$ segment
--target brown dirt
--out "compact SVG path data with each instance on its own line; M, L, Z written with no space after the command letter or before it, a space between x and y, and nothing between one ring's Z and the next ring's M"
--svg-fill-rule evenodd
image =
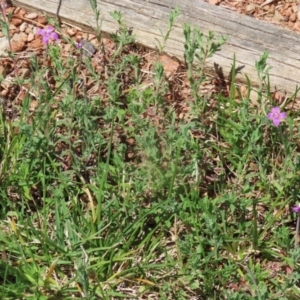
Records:
M228 9L244 15L250 16L258 20L266 21L273 24L296 32L300 32L300 2L292 0L283 1L273 0L250 0L246 1L238 0L208 0L204 1L213 5L217 5Z
M42 38L37 33L38 29L48 26L46 17L33 12L28 12L24 8L16 7L8 7L6 10L6 16L11 15L11 21L9 29L10 42L11 47L7 41L7 51L4 55L0 56L0 74L4 79L0 86L0 103L5 104L6 117L12 120L16 118L18 113L18 108L29 92L31 99L31 108L33 112L37 104L36 94L30 83L19 85L14 84L15 79L22 78L30 78L33 69L29 58L38 57L38 62L41 67L52 67L52 62L48 60L44 62L45 52L45 46L42 42ZM129 53L142 57L140 68L143 74L142 86L152 85L153 71L154 64L158 61L163 65L165 78L170 90L165 94L165 99L169 104L173 106L178 113L179 118L183 118L188 111L189 101L192 101L189 83L187 79L185 65L165 55L160 56L157 52L134 45L129 45L125 47L124 54ZM111 39L103 38L99 41L94 33L85 31L80 28L63 22L58 33L60 38L56 43L60 47L61 57L66 59L72 57L78 60L79 52L74 45L78 42L86 40L94 46L96 50L91 57L91 64L104 82L108 78L107 69L111 59L117 46ZM107 99L107 92L103 84L94 81L90 75L84 64L81 64L79 72L82 80L85 84L86 90L86 96L91 97L98 94L101 98ZM228 85L222 77L221 81L216 74L215 78L209 78L202 88L202 93L210 95L218 91L223 90L224 94L228 93ZM44 78L53 89L57 88L56 83L50 73ZM78 88L76 92L77 96L82 96L82 89ZM6 39L3 32L0 31L0 39ZM124 85L125 87L127 78L125 74L124 79ZM127 92L130 91L130 84L128 84ZM7 55L10 51L13 55Z

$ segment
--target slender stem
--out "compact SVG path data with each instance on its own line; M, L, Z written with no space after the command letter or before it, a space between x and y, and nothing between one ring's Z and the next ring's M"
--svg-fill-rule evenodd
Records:
M297 247L299 243L299 234L300 218L300 213L297 213L297 220L296 227L295 242L295 247Z
M193 77L193 69L192 62L188 62L188 68L187 70L188 74L188 78L190 83L192 94L196 105L198 108L198 97L196 89L195 79Z
M2 0L1 3L1 11L4 22L7 23L6 14L5 10L6 6L6 4L5 0Z
M257 248L257 215L256 204L256 200L253 200L253 249L256 250Z
M79 52L80 50L79 57L79 67L78 68L80 73L82 62L82 47L80 47Z
M45 48L44 57L44 63L45 65L47 61L48 49L48 43L47 43Z

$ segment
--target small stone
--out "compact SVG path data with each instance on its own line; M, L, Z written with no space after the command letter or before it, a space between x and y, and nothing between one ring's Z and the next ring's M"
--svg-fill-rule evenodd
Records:
M13 25L18 26L22 24L23 23L22 19L21 19L17 17L12 17L11 21L11 25L12 23Z
M35 35L31 32L30 32L27 37L27 42L30 42L34 40Z
M86 32L85 31L82 35L82 39L83 39L87 40L88 38L88 33Z
M27 26L25 30L25 33L28 34L32 33L33 27L29 26Z
M221 1L219 0L208 0L208 3L214 5L219 5Z
M275 12L272 18L272 21L278 23L280 23L284 18L276 9Z
M292 13L289 18L290 21L294 23L297 19L297 17L296 13Z
M284 101L285 96L282 92L278 91L276 91L273 96L273 101L274 99L275 103L280 103L278 102Z
M179 67L179 63L175 60L166 55L163 55L159 57L159 60L163 66L165 73L167 78L171 77L178 69Z
M20 26L19 28L21 32L25 32L26 29L28 25L26 22L23 22Z
M281 21L286 22L288 22L292 24L291 22L289 22L289 18L290 17L285 16L283 20Z
M91 40L96 38L96 35L91 33L89 34L88 35L88 40Z
M101 46L100 45L98 40L96 37L91 40L90 41L91 43L97 47Z
M22 102L26 99L27 95L27 90L25 88L21 88L21 89L18 95L18 101L19 99L21 103Z
M65 45L64 48L64 49L66 52L70 52L73 47L73 45L69 43Z
M299 9L299 6L295 5L297 6L294 6L291 8L293 12L297 13Z
M101 42L102 42L105 47L106 52L107 51L111 51L110 52L112 51L116 48L116 44L111 40L106 38L102 38Z
M293 10L291 7L289 8L288 9L284 11L284 15L287 16L288 16L292 15L294 11Z
M81 41L83 39L82 34L83 33L77 33L75 37L76 42L77 41Z
M22 7L17 7L14 12L16 14L18 14L20 12L21 8Z
M267 13L267 15L272 16L274 16L277 12L280 14L281 18L283 17L281 13L279 13L278 9L277 11L275 5L273 4L271 4L269 9Z
M251 4L246 5L246 12L249 13L255 10L256 7L255 4L251 3Z
M32 19L30 20L35 19L38 17L37 13L33 12L34 13L30 13L25 16L27 19Z
M20 32L20 39L25 42L27 42L28 36L26 33L22 32Z
M22 68L18 70L18 73L19 77L26 78L28 78L29 77L31 72L30 73L30 69L26 68Z
M37 33L39 29L38 27L34 26L32 29L32 33L36 35L37 35Z
M78 41L80 41L84 38L82 36L83 32L79 30L78 29L75 36L75 40Z
M297 21L294 23L293 30L298 31L300 31L300 22L298 21Z
M7 56L7 50L9 46L9 43L6 37L2 37L1 39L0 37L0 55L3 56Z
M23 32L19 32L21 33L15 33L12 38L11 40L13 41L17 41L26 42L28 37L27 38L27 34Z
M76 35L77 31L77 29L73 28L68 28L70 29L66 29L68 30L66 31L69 36L72 37Z
M212 5L220 5L218 4L222 1L218 0L208 0L208 3Z
M30 110L30 112L35 111L39 104L40 103L36 100L32 100L30 104L29 112Z
M11 51L14 52L19 52L25 50L26 46L25 42L18 40L12 40L11 43Z
M24 17L27 13L28 12L24 9L22 7L18 13L19 16Z
M17 30L17 27L15 25L11 24L9 26L9 30L13 31Z
M30 41L29 47L33 49L37 49L43 47L42 39L41 38L38 38L34 39L31 43Z
M39 24L46 25L47 23L47 18L44 16L38 16L37 21Z

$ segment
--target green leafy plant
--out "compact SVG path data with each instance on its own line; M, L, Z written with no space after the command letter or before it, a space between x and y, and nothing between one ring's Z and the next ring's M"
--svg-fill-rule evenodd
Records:
M209 35L206 37L196 28L191 29L190 25L184 23L184 35L185 39L184 50L184 55L185 61L187 65L188 79L190 83L193 96L196 106L199 106L200 102L200 98L198 94L198 90L201 84L204 80L204 73L206 61L211 56L218 51L220 51L220 47L226 42L227 37L222 37L215 41L214 40L214 33L209 31ZM196 74L194 73L193 68L194 63L196 66ZM195 64L195 57L199 61Z
M132 33L132 29L128 28L126 26L121 13L120 11L115 11L110 14L113 18L115 20L116 20L119 26L119 30L114 34L111 34L111 38L118 44L118 47L114 54L114 57L117 57L120 53L125 45L131 44L135 42L135 37Z
M100 43L101 40L102 34L102 20L100 20L100 12L101 12L99 8L98 9L98 4L96 0L90 0L90 3L95 16L96 26L96 33L97 39Z
M180 11L178 7L175 7L175 8L171 10L169 17L169 21L167 30L165 34L164 35L160 28L157 29L159 29L162 40L162 43L161 41L157 39L159 45L158 46L158 50L159 54L162 54L166 45L166 44L171 32L172 31L176 20L180 14Z
M157 51L145 51L137 45L120 12L111 13L120 29L113 35L110 50L98 37L102 47L94 56L83 56L81 47L74 49L75 41L62 37L59 46L48 42L57 38L54 28L43 33L47 65L37 54L26 61L31 72L30 77L20 80L13 77L8 81L5 73L1 79L0 130L0 255L0 291L1 299L162 299L299 299L299 200L299 154L298 113L291 104L296 103L297 91L279 107L270 98L268 56L265 52L256 63L257 72L262 84L256 91L249 78L243 92L235 78L241 69L234 54L230 75L222 78L225 87L204 97L201 88L206 79L205 68L207 61L225 42L225 38L216 39L212 31L206 36L188 25L184 25L186 74L183 67L170 78L166 76L163 64L158 62L158 57L164 49L179 13L179 9L172 9L168 28ZM90 1L98 24L100 16L96 1ZM261 98L260 102L252 101L251 95L254 90ZM71 42L69 56L63 46ZM17 95L7 93L15 88Z

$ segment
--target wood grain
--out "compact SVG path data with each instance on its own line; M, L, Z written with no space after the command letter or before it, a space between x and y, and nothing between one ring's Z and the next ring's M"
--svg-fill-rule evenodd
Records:
M220 52L216 53L209 61L207 66L212 71L214 62L222 66L225 73L229 72L235 52L237 66L245 65L238 79L244 82L246 73L251 80L253 85L258 85L259 81L255 67L255 62L266 50L270 54L268 63L271 67L270 76L272 87L285 90L289 93L293 93L299 81L300 75L300 35L286 29L236 13L221 7L212 6L200 0L97 0L99 8L101 12L102 30L107 33L114 33L119 28L109 13L120 10L128 27L133 27L133 32L136 36L137 42L151 48L155 48L158 44L157 39L161 40L159 27L163 32L167 31L169 11L177 5L181 13L167 43L165 50L170 55L183 59L184 41L182 24L187 23L197 27L205 34L212 30L218 35L227 35L229 39ZM96 28L96 21L89 0L62 0L59 15L68 22ZM12 3L34 10L42 11L48 14L55 14L60 0L19 0Z

